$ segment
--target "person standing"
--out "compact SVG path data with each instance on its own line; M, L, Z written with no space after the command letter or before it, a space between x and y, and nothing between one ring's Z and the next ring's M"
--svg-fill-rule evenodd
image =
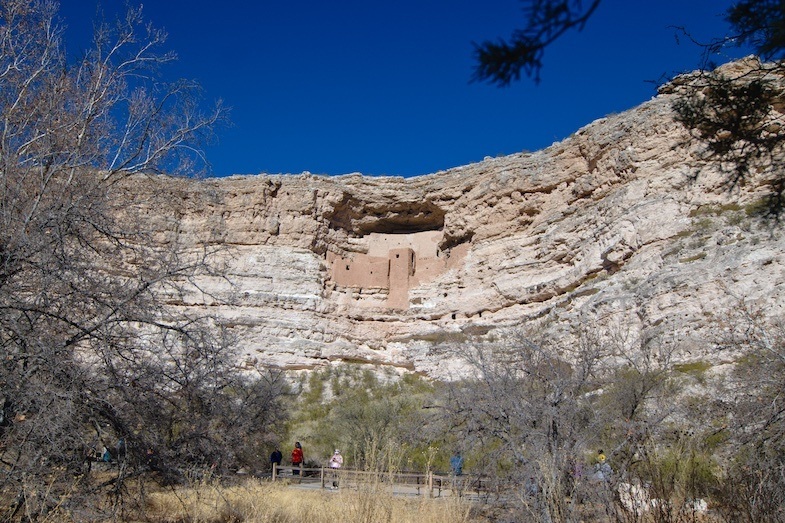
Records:
M343 464L343 458L338 449L335 449L334 453L329 462L329 466L333 472L333 488L338 488L338 476L337 472Z
M282 460L282 452L277 448L271 453L270 458L271 466L274 474L279 466L280 467Z
M125 438L120 438L116 445L116 455L118 462L122 462L125 460L127 453L127 446Z
M292 450L291 457L292 466L296 468L293 469L293 475L300 475L302 466L304 460L304 456L302 448L300 442L295 442L295 448Z
M595 468L594 479L601 481L609 481L613 471L610 465L607 460L606 456L603 451L604 450L599 450L596 457L595 462Z
M452 472L456 477L462 475L462 470L464 462L463 458L461 455L460 451L456 451L450 460L450 464Z

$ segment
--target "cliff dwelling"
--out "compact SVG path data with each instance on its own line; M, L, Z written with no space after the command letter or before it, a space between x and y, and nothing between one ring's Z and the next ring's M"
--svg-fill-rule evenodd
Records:
M433 280L447 271L459 265L469 249L469 243L462 244L444 252L439 247L444 235L442 231L424 231L405 234L371 233L363 238L367 243L367 253L356 253L345 258L329 251L326 258L330 281L339 287L359 289L373 289L387 292L386 307L394 309L406 309L409 305L408 295L410 289Z

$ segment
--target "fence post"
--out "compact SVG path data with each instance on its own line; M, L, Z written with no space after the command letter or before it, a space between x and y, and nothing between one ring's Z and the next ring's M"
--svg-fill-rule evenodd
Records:
M320 471L320 476L321 488L324 489L325 487L325 470L323 465L322 464Z
M275 481L277 477L277 464L275 463L273 463L272 472L272 481Z
M428 473L427 480L428 495L431 499L433 496L433 474L430 470Z

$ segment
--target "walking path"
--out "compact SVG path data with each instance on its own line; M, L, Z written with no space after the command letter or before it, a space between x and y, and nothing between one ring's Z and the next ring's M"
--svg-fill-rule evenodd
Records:
M337 471L327 468L310 468L298 469L294 467L280 466L275 469L272 480L286 482L290 487L308 490L317 490L338 491L331 486L336 478L339 487L357 490L364 486L372 486L391 491L394 496L415 496L444 497L459 496L471 499L478 499L483 494L488 494L487 483L483 485L482 479L468 476L444 476L431 473L425 474L401 473L383 473L379 474L349 469L341 469ZM301 474L292 474L296 470Z

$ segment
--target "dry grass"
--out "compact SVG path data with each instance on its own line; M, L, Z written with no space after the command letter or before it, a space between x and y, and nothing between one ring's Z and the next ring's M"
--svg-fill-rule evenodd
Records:
M412 498L393 496L377 485L362 485L357 489L343 489L337 492L317 490L313 491L253 480L249 480L241 485L230 487L219 487L212 485L154 493L150 495L144 520L159 523L297 523L333 523L338 521L349 523L458 523L472 521L469 503L458 498L429 499L424 497Z

